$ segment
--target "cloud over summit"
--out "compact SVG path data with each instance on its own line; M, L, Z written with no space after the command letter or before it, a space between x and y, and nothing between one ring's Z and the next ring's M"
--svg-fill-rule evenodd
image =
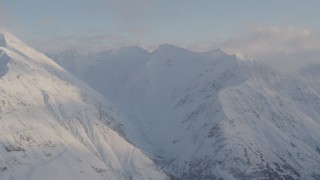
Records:
M307 64L320 63L320 45L318 42L320 38L320 31L313 31L307 28L302 27L288 26L279 27L277 26L259 26L248 29L247 35L239 35L222 42L208 42L190 45L190 48L200 51L203 51L216 48L220 48L231 54L240 53L252 56L258 60L266 62L265 63L285 71L293 71L302 66Z

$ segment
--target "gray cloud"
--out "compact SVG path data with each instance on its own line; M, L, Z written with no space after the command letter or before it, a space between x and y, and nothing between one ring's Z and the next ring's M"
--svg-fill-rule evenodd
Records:
M251 56L283 71L293 71L302 66L315 63L320 63L320 43L318 43L320 36L320 32L316 31L312 31L306 28L296 27L259 26L261 27L256 27L249 30L249 35L235 37L223 42L217 43L207 42L190 45L189 48L199 51L204 51L215 48L220 48L230 54L239 53Z
M153 6L152 1L148 0L135 0L134 2L131 0L102 0L92 6L92 10L97 11L106 11L111 12L120 19L124 21L130 22L139 20L140 19L144 18L144 15L150 11L152 11L151 10Z
M153 6L154 8L152 1L148 0L134 0L136 1L128 0L101 0L96 3L95 3L88 7L88 10L95 13L98 12L103 12L110 13L113 15L119 20L123 21L127 23L136 23L144 19L146 14L149 12L152 12Z
M133 0L135 1L129 0L100 0L100 1L93 3L91 6L87 7L87 11L91 13L106 13L112 17L120 24L119 31L130 34L138 43L145 40L149 30L145 27L145 23L148 19L149 15L153 12L156 6L153 3L153 1L147 0Z
M147 37L148 32L144 22L147 21L148 14L154 10L155 7L151 0L135 0L134 2L131 0L99 0L93 2L85 8L84 12L96 15L100 13L104 13L113 18L117 21L118 31L116 34L112 33L104 32L100 29L94 30L87 34L76 36L61 36L41 37L35 36L29 39L27 43L39 50L43 52L57 52L69 49L75 49L83 51L102 51L108 49L121 47L123 46L138 45L149 48L150 44ZM44 28L50 28L58 23L52 18L44 18L41 24Z

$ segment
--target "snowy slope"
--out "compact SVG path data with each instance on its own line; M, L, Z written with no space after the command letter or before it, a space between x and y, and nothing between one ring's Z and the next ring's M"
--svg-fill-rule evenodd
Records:
M111 100L113 104L124 113L124 117L121 121L128 139L150 156L163 170L184 179L320 179L320 110L319 81L318 70L309 71L313 75L282 74L255 62L252 58L248 59L241 59L237 56L229 56L218 50L205 53L197 53L169 45L163 45L151 53L134 48L121 51L107 53L92 64L88 70L80 73L83 79L92 87Z
M308 83L309 84L316 90L319 95L320 93L320 62L317 64L309 65L309 66L302 68L300 72L303 77Z
M120 117L114 108L107 103L103 97L70 74L49 58L27 46L7 32L1 32L0 37L0 125L0 179L132 179L167 179L166 175L160 171L154 163L137 148L129 143L124 139L125 135L121 124L116 121Z

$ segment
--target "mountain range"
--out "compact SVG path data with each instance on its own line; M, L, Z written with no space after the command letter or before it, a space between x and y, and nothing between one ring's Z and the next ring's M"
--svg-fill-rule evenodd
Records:
M203 53L194 52L165 43L151 53L137 46L86 54L74 50L45 55L27 46L9 33L5 32L0 34L0 72L1 106L0 113L1 127L1 140L0 179L77 179L253 179L320 179L320 63L304 67L295 73L281 73L251 58L245 58L234 55L228 55L218 49Z

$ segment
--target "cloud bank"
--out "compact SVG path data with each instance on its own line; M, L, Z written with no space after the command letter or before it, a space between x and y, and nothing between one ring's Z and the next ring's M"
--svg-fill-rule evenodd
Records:
M195 43L185 48L197 51L207 51L218 48L230 54L238 53L250 56L271 66L285 72L290 72L295 71L300 67L316 63L320 63L320 44L318 41L320 38L320 32L300 27L292 27L260 26L249 29L245 35L233 37L223 42L209 42ZM97 51L103 51L114 48L133 45L139 45L148 49L154 49L160 44L144 43L138 43L121 35L109 33L102 33L98 34L89 34L81 36L63 37L65 36L54 36L50 38L40 38L32 39L29 43L38 49L43 52L60 52L65 50L74 49L84 52Z
M126 46L128 41L125 37L119 35L108 33L98 33L96 34L90 34L75 36L67 36L59 35L61 36L41 37L36 37L29 40L28 43L37 49L42 52L49 53L57 53L71 49L80 51L84 53L104 51L110 49L119 47Z
M312 31L306 28L290 26L291 27L262 26L253 28L249 29L249 33L245 36L240 36L231 38L223 42L217 43L207 42L190 45L189 48L198 51L205 51L210 49L219 48L230 54L239 53L251 56L258 60L265 62L267 64L284 71L293 71L302 66L309 64L320 63L320 31Z

